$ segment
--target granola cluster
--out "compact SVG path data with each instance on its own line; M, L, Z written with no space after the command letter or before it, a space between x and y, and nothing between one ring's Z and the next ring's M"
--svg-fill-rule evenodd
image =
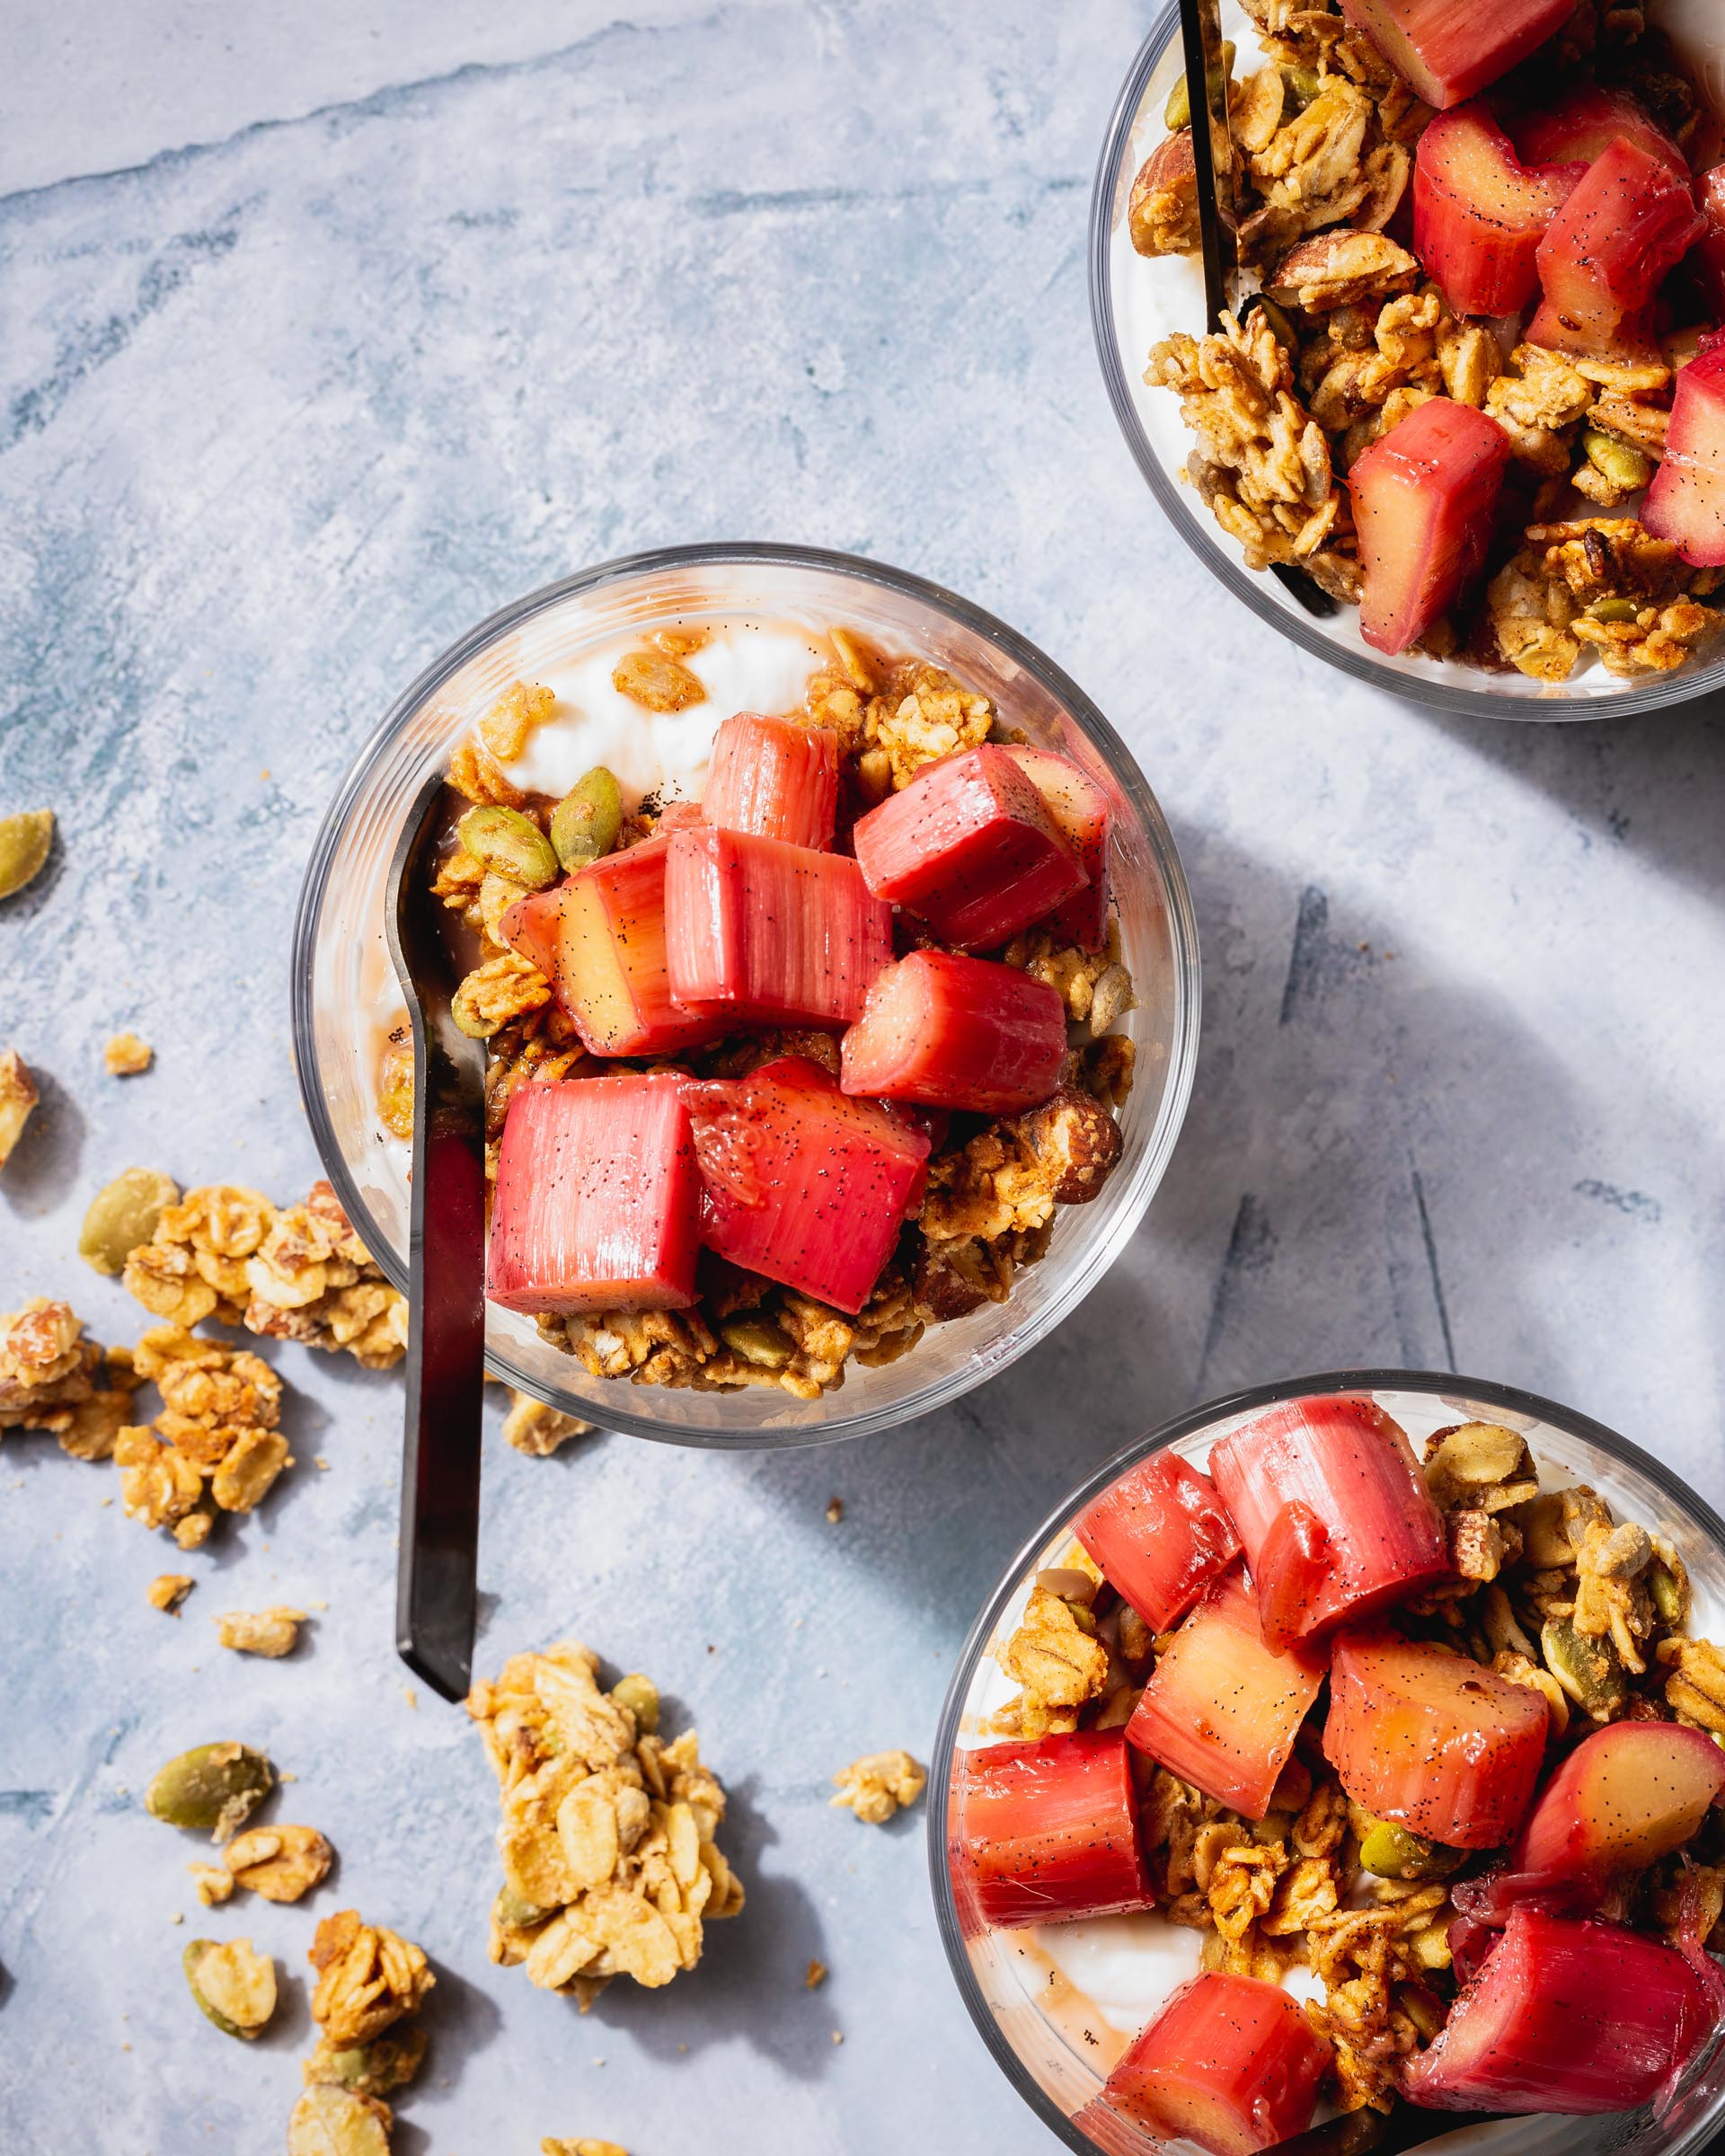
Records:
M317 1975L310 2009L320 2033L314 2052L301 2063L305 2090L288 2122L288 2156L388 2156L394 2113L386 2099L414 2079L423 2061L428 2037L416 2016L437 1980L420 1948L388 1928L367 1922L350 1908L321 1921L307 1957Z
M283 1382L267 1364L252 1354L166 1324L146 1332L132 1352L133 1375L155 1384L164 1405L152 1424L128 1423L117 1431L111 1454L119 1470L125 1514L153 1529L168 1529L183 1551L199 1547L208 1539L219 1512L243 1514L253 1509L292 1461L287 1440L279 1428Z
M1115 1029L1135 1002L1115 923L1102 950L1090 952L1037 930L1016 938L1000 956L1058 989L1067 1007L1074 1043L1060 1090L1044 1109L995 1121L957 1117L930 1161L927 1191L862 1313L852 1316L712 1258L703 1260L699 1303L682 1311L541 1316L539 1332L595 1376L707 1392L763 1385L809 1401L843 1383L846 1366L889 1364L916 1347L927 1327L1006 1300L1017 1271L1046 1252L1057 1207L1093 1199L1122 1150L1116 1116L1134 1081L1134 1043ZM519 1086L646 1065L589 1056L539 968L496 941L503 913L535 888L529 846L512 863L477 860L457 839L438 857L432 888L475 946L455 1001L458 1024L486 1043L486 1168L493 1179L509 1104ZM842 627L830 632L836 662L809 676L805 717L837 735L847 800L860 811L907 784L928 762L1004 736L992 701L921 658L887 659ZM542 723L552 704L549 691L516 683L451 763L450 784L476 807L512 808L533 826L517 838L552 829L555 804L516 789L502 768L526 725ZM836 1073L837 1043L827 1032L791 1029L733 1038L679 1056L678 1065L698 1077L735 1077L779 1055L808 1056ZM643 649L619 662L615 685L650 710L679 709L681 661L703 641L698 629L650 632ZM411 1135L411 1046L392 1036L379 1060L378 1111L392 1132ZM649 800L621 822L616 843L626 846L693 813L685 804ZM508 1431L520 1449L549 1449L562 1439L541 1416L517 1410Z
M128 1418L130 1394L137 1381L128 1350L104 1348L84 1337L83 1323L66 1302L38 1296L13 1313L0 1314L0 1436L10 1428L52 1433L68 1454L96 1462L111 1455L118 1434Z
M492 1910L491 1955L501 1966L522 1964L534 1984L573 1993L585 2012L613 1976L626 1975L650 1989L661 1986L699 1961L704 1922L740 1912L744 1890L713 1839L726 1811L724 1791L701 1759L693 1730L667 1744L659 1734L658 1690L642 1675L626 1676L608 1691L598 1684L598 1657L579 1643L564 1640L539 1653L513 1656L494 1681L477 1683L467 1702L499 1780L502 1814L498 1840L505 1882Z
M1229 85L1243 261L1261 287L1210 336L1168 336L1151 350L1145 381L1175 392L1194 444L1185 476L1254 570L1297 568L1336 601L1357 602L1361 579L1346 473L1369 446L1427 399L1447 398L1487 412L1507 435L1513 458L1485 592L1429 631L1420 649L1555 684L1592 659L1629 682L1683 667L1718 633L1725 572L1692 568L1623 512L1639 498L1663 456L1676 369L1694 354L1700 331L1683 331L1645 361L1597 360L1499 339L1497 325L1458 316L1389 228L1408 193L1414 146L1430 116L1331 0L1249 0L1267 65ZM1586 0L1552 52L1556 62L1632 91L1681 143L1693 138L1701 116L1697 93L1634 8ZM1182 85L1169 105L1170 133L1139 171L1128 209L1130 241L1143 256L1195 252L1199 246L1190 118Z
M868 1825L883 1825L918 1800L926 1786L927 1771L903 1748L859 1758L833 1778L838 1793L828 1801L834 1807L849 1809L856 1819Z
M205 1186L161 1208L150 1240L131 1250L124 1260L123 1285L151 1313L186 1331L210 1318L268 1337L291 1339L331 1351L345 1348L367 1368L391 1368L406 1351L407 1300L385 1281L325 1180L317 1182L303 1204L279 1208L257 1192L237 1186Z

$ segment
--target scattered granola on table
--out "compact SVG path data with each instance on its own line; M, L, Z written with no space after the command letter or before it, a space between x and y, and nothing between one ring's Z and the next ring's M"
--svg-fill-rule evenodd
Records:
M886 1824L902 1808L907 1808L920 1798L926 1785L926 1770L904 1749L861 1757L832 1778L839 1792L828 1801L832 1807L850 1809L858 1820L870 1825Z
M606 1692L598 1684L598 1657L576 1642L564 1640L540 1653L511 1657L495 1680L477 1682L467 1703L499 1780L503 1816L498 1836L505 1882L491 1913L490 1957L504 1966L524 1964L531 1983L572 1993L585 2012L613 1976L625 1975L651 1989L695 1966L702 1952L703 1923L741 1911L744 1889L715 1843L726 1800L717 1779L702 1763L693 1730L668 1743L659 1735L659 1695L648 1679L630 1674Z
M68 1454L94 1462L107 1459L114 1451L117 1436L128 1418L130 1396L137 1381L127 1350L104 1348L84 1338L82 1322L65 1302L38 1296L14 1313L0 1314L0 1436L10 1428L51 1433Z
M510 1406L503 1423L503 1438L512 1448L534 1457L551 1457L568 1439L590 1433L594 1426L588 1421L560 1412L527 1394L510 1388Z
M292 1461L279 1423L283 1384L275 1372L257 1356L169 1324L146 1331L132 1352L135 1376L155 1383L164 1404L153 1425L133 1424L119 1429L111 1454L121 1471L124 1512L150 1528L167 1528L182 1549L196 1548L208 1539L218 1513L250 1513Z
M39 1090L26 1065L14 1047L0 1051L0 1169L4 1167L20 1141L31 1116L40 1100Z
M222 1943L199 1939L188 1943L182 1959L186 1981L201 2012L225 2034L249 2041L260 2035L274 2016L279 1991L273 1959L254 1951L249 1940L242 1939Z
M274 1903L296 1903L323 1881L335 1855L330 1842L318 1830L302 1825L279 1825L244 1829L228 1843L223 1854L223 1863L234 1884Z
M177 1614L181 1605L197 1584L191 1575L166 1573L157 1576L150 1584L146 1593L151 1606L163 1613Z
M142 1074L149 1069L154 1059L154 1049L137 1035L128 1031L111 1037L105 1045L103 1054L104 1065L110 1074L119 1076Z
M292 1654L298 1641L298 1627L307 1620L307 1612L279 1605L257 1613L226 1612L211 1619L217 1628L218 1642L223 1648L244 1654L277 1659Z
M544 2138L541 2143L541 2156L628 2156L628 2152L614 2142L588 2138L575 2140Z

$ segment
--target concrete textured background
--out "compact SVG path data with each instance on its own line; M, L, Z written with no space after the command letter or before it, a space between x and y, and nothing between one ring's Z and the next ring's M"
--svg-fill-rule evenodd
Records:
M1208 972L1202 1064L1182 1147L1141 1235L1088 1305L1024 1365L945 1416L846 1451L712 1459L602 1436L547 1463L493 1454L486 1498L482 1665L567 1632L659 1677L737 1795L728 1838L751 1895L694 1976L653 1996L617 1985L588 2019L484 1960L495 1798L475 1736L434 1700L409 1708L389 1643L398 1384L284 1348L298 1466L257 1515L191 1565L203 1582L178 1622L142 1599L172 1550L119 1515L113 1473L13 1438L0 1466L0 2143L12 2152L252 2156L279 2148L307 2036L302 1957L315 1913L350 1903L421 1940L438 1965L433 2064L396 2137L406 2156L532 2152L542 2134L606 2135L635 2152L1048 2148L968 2028L934 1939L916 1819L877 1834L826 1808L827 1777L858 1751L902 1743L925 1754L955 1648L1010 1549L1082 1470L1156 1418L1241 1382L1375 1359L1518 1381L1590 1409L1721 1496L1721 739L1718 702L1629 724L1550 729L1436 718L1347 684L1231 607L1162 521L1117 438L1090 349L1083 270L1087 187L1110 103L1151 11L1146 0L659 4L621 22L584 4L232 10L198 0L22 6L0 126L5 336L0 341L0 809L51 803L62 834L49 873L0 914L0 1033L48 1076L44 1109L0 1188L0 1303L66 1293L102 1338L134 1338L138 1313L74 1254L88 1196L135 1162L296 1195L315 1171L290 1070L285 967L296 885L321 810L358 745L406 677L473 619L580 563L645 545L727 535L798 539L871 552L952 585L1023 628L1084 684L1135 747L1171 817L1197 894ZM312 1904L199 1913L181 1867L199 1851L140 1815L136 1792L172 1751L237 1734L298 1777L277 1809L330 1833L341 1869ZM199 2020L181 1984L175 1911L217 1937L248 1932L295 1974L276 2029L245 2051ZM314 1597L330 1604L292 1662L263 1666L215 1649L213 1612ZM100 1043L129 1023L158 1047L146 1078L107 1078Z

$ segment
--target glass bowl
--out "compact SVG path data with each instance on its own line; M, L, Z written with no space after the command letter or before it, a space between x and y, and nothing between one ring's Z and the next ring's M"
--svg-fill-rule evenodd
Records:
M1379 654L1358 633L1357 608L1345 605L1325 619L1314 616L1273 575L1248 570L1237 543L1225 535L1181 475L1192 443L1172 392L1147 387L1142 377L1152 344L1177 330L1200 334L1206 320L1202 271L1195 259L1140 257L1131 246L1125 218L1131 183L1142 163L1165 134L1162 115L1170 90L1183 73L1178 6L1164 4L1135 60L1115 106L1099 164L1091 208L1090 289L1093 334L1111 402L1132 454L1177 532L1236 598L1296 643L1360 680L1437 708L1527 721L1601 719L1641 713L1696 697L1725 684L1725 644L1715 659L1625 686L1596 663L1570 683L1549 685L1516 673L1490 674L1455 663ZM1242 57L1258 53L1257 31L1238 0L1221 0L1222 35L1235 41Z
M307 869L295 930L292 1025L301 1090L323 1164L356 1227L394 1284L406 1289L407 1149L380 1127L374 1097L377 1054L404 1010L384 940L384 895L391 856L409 804L507 685L640 624L741 613L854 628L890 649L926 654L992 697L1030 739L1074 755L1107 789L1115 808L1110 861L1124 950L1140 1002L1122 1024L1136 1044L1137 1077L1120 1117L1124 1153L1100 1196L1087 1206L1062 1208L1047 1256L1020 1274L1008 1302L928 1330L916 1349L882 1368L848 1367L844 1385L810 1402L761 1387L733 1393L671 1390L596 1378L539 1337L530 1319L488 1310L487 1365L498 1377L563 1411L634 1434L695 1445L747 1447L826 1441L890 1427L946 1404L1005 1367L1057 1326L1097 1282L1137 1228L1164 1171L1190 1097L1197 1044L1200 970L1195 916L1172 839L1145 778L1114 729L1074 683L1024 638L969 603L915 577L857 558L792 547L740 543L670 549L602 564L518 600L464 635L408 688L360 754L324 819Z
M1089 2156L1099 2147L1073 2120L1100 2093L1109 2071L1159 2002L1146 1991L1129 2021L1117 2002L1113 2023L1054 1966L1037 1931L992 1931L960 1914L948 1854L958 1824L952 1774L959 1749L986 1740L983 1722L1015 1692L987 1651L1016 1622L1034 1572L1058 1560L1072 1541L1072 1523L1103 1489L1150 1454L1169 1447L1202 1467L1216 1439L1278 1403L1316 1393L1367 1392L1409 1433L1417 1452L1431 1431L1459 1420L1491 1419L1524 1432L1550 1485L1587 1480L1618 1508L1672 1539L1691 1570L1694 1592L1694 1630L1717 1637L1725 1611L1725 1521L1664 1465L1610 1429L1559 1405L1512 1388L1445 1374L1369 1370L1321 1374L1251 1389L1196 1409L1137 1440L1104 1463L1056 1508L1013 1559L965 1642L942 1716L930 1773L929 1857L938 1922L951 1966L973 2021L1019 2094L1068 2148ZM1637 2113L1593 2119L1544 2116L1497 2126L1456 2123L1436 2147L1473 2156L1689 2156L1725 2121L1725 2047L1715 2043L1657 2121ZM1154 1924L1151 1939L1173 1950L1149 1979L1160 1992L1198 1972L1199 1935L1151 1918L1097 1919L1101 1924ZM1156 2152L1190 2149L1128 2127L1109 2156L1156 2156ZM1067 1946L1067 1966L1084 1965Z

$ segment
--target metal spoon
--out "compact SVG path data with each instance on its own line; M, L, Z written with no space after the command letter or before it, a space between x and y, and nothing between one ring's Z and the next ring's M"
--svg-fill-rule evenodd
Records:
M446 1699L458 1702L469 1690L475 1620L484 1326L484 1056L482 1044L460 1032L451 1012L459 974L443 931L443 909L430 889L433 849L446 807L446 787L440 776L428 782L413 804L389 870L386 924L390 950L411 1019L415 1072L409 1250L411 1305L397 1594L397 1646L403 1661Z

